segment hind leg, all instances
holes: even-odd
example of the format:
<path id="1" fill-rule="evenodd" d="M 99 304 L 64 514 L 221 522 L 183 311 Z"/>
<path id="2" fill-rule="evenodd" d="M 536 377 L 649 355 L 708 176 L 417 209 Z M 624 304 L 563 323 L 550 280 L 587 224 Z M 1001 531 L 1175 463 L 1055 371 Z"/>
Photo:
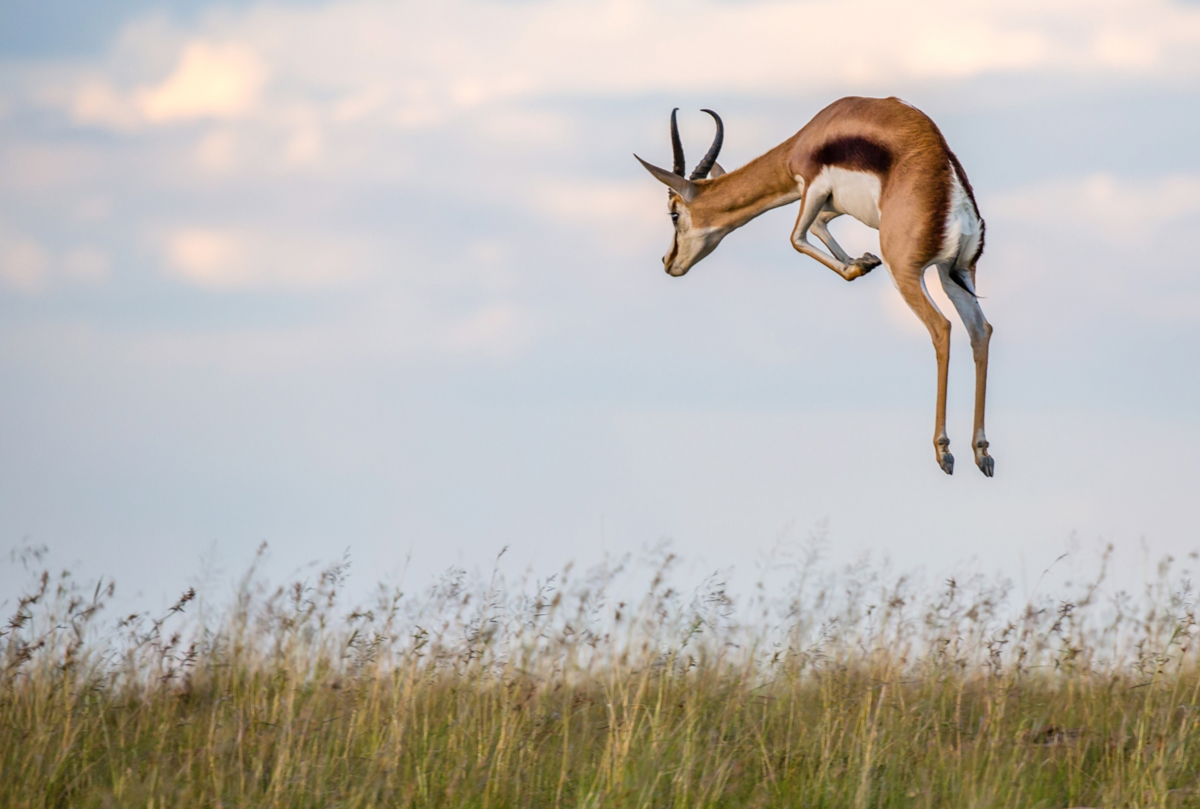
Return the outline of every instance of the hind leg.
<path id="1" fill-rule="evenodd" d="M 973 352 L 976 371 L 974 423 L 972 446 L 977 466 L 988 478 L 994 475 L 994 459 L 990 457 L 987 451 L 989 444 L 986 438 L 984 424 L 989 343 L 993 329 L 984 316 L 977 298 L 957 283 L 951 275 L 954 269 L 950 264 L 938 264 L 938 270 L 943 289 L 957 310 L 969 335 Z M 973 268 L 970 268 L 970 278 L 974 276 Z M 959 270 L 959 278 L 964 275 Z"/>
<path id="2" fill-rule="evenodd" d="M 950 344 L 950 321 L 942 314 L 929 296 L 924 283 L 925 265 L 919 260 L 910 259 L 904 263 L 892 264 L 889 259 L 888 265 L 900 294 L 908 305 L 928 329 L 935 349 L 938 375 L 934 441 L 936 460 L 946 474 L 953 474 L 954 459 L 948 448 L 950 443 L 945 427 L 946 398 Z M 884 256 L 888 258 L 888 249 L 884 247 Z"/>

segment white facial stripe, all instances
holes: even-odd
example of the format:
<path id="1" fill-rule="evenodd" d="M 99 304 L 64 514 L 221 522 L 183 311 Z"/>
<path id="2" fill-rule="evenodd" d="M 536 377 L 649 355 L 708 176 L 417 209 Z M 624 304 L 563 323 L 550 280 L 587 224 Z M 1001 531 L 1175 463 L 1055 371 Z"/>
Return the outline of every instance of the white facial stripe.
<path id="1" fill-rule="evenodd" d="M 697 262 L 713 250 L 724 235 L 717 227 L 690 229 L 690 217 L 687 221 L 681 216 L 680 227 L 676 234 L 673 244 L 674 257 L 667 269 L 674 275 L 681 275 Z"/>

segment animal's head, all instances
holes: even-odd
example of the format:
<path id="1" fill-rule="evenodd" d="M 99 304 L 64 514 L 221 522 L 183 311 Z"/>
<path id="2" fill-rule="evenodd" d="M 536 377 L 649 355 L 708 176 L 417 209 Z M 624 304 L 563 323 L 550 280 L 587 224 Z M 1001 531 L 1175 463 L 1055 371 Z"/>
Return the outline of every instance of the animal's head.
<path id="1" fill-rule="evenodd" d="M 672 245 L 663 259 L 665 270 L 674 277 L 682 276 L 695 264 L 713 251 L 728 232 L 728 228 L 717 226 L 716 217 L 707 211 L 703 199 L 710 182 L 725 173 L 716 161 L 723 142 L 723 125 L 719 116 L 711 110 L 702 110 L 715 118 L 716 134 L 711 147 L 689 177 L 685 177 L 685 159 L 676 119 L 677 108 L 671 115 L 671 134 L 674 162 L 673 171 L 668 171 L 648 163 L 635 155 L 641 164 L 657 179 L 669 187 L 668 209 L 675 231 Z"/>

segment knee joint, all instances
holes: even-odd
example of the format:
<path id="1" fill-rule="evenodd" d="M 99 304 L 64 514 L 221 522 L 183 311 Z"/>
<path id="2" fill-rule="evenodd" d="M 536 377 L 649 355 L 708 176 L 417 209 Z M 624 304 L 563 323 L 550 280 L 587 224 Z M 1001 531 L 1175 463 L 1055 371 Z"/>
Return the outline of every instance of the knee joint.
<path id="1" fill-rule="evenodd" d="M 949 320 L 942 318 L 938 321 L 935 321 L 931 329 L 932 338 L 936 346 L 948 344 L 951 331 L 951 324 Z"/>

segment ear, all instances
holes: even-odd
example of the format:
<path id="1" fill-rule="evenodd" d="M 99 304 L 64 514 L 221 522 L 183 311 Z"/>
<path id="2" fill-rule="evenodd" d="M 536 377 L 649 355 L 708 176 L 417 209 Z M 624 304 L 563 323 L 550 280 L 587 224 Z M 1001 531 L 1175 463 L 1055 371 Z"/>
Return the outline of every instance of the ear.
<path id="1" fill-rule="evenodd" d="M 696 185 L 691 181 L 674 173 L 657 167 L 643 160 L 635 154 L 635 158 L 657 179 L 677 192 L 685 203 L 691 203 L 695 198 L 697 191 Z"/>
<path id="2" fill-rule="evenodd" d="M 710 178 L 713 179 L 720 177 L 727 173 L 718 163 L 714 163 L 709 175 Z"/>

